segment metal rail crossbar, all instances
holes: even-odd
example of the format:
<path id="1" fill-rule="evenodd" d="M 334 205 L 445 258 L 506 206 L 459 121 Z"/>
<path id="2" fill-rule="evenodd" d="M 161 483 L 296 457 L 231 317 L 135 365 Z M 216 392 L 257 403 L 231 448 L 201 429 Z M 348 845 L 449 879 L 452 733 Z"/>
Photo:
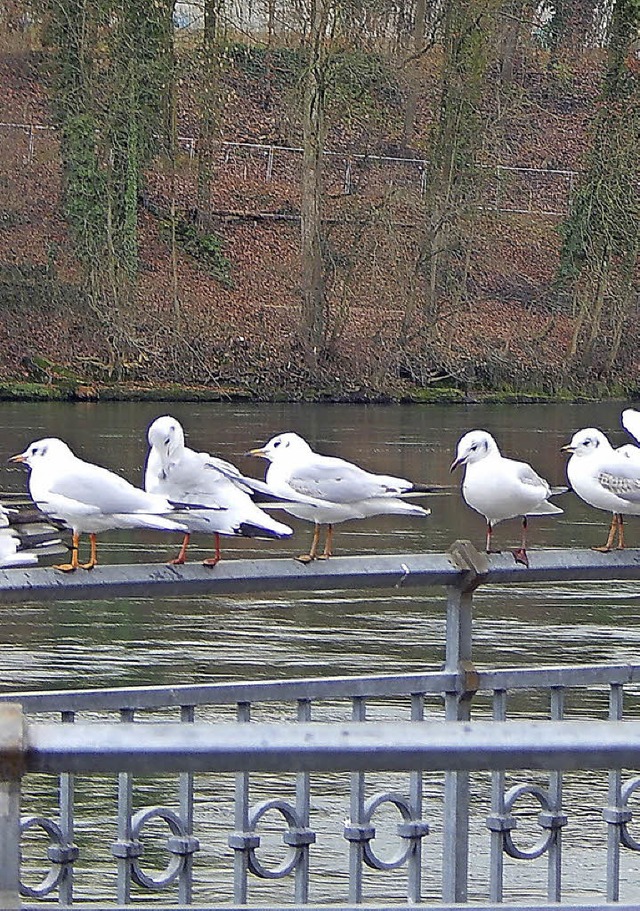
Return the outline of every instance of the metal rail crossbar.
<path id="1" fill-rule="evenodd" d="M 117 873 L 117 900 L 122 906 L 131 902 L 135 885 L 152 890 L 174 887 L 179 909 L 193 901 L 194 858 L 200 846 L 198 790 L 202 774 L 235 772 L 235 794 L 228 832 L 235 907 L 248 905 L 252 883 L 293 879 L 295 906 L 309 905 L 314 841 L 323 839 L 314 822 L 314 770 L 348 775 L 348 807 L 342 837 L 348 849 L 348 905 L 351 910 L 366 901 L 370 884 L 363 871 L 406 871 L 406 903 L 424 902 L 423 845 L 435 850 L 430 825 L 441 831 L 440 910 L 467 900 L 473 798 L 471 769 L 491 771 L 485 827 L 488 844 L 488 907 L 502 907 L 508 863 L 546 860 L 546 901 L 563 902 L 563 833 L 575 810 L 563 798 L 564 769 L 607 769 L 607 792 L 600 818 L 606 866 L 601 899 L 619 902 L 626 853 L 640 850 L 632 831 L 632 797 L 640 788 L 640 778 L 620 769 L 640 769 L 640 721 L 624 719 L 623 697 L 638 692 L 640 663 L 478 670 L 472 663 L 473 592 L 479 585 L 627 579 L 640 580 L 640 552 L 531 551 L 529 569 L 515 564 L 510 555 L 481 555 L 467 542 L 456 542 L 448 554 L 337 558 L 320 565 L 302 566 L 292 560 L 228 561 L 211 570 L 200 567 L 114 566 L 69 576 L 43 569 L 0 573 L 0 600 L 8 601 L 233 594 L 251 592 L 444 587 L 446 591 L 446 655 L 442 671 L 409 674 L 11 694 L 0 695 L 0 839 L 0 899 L 17 902 L 19 884 L 20 794 L 35 772 L 59 775 L 60 817 L 23 817 L 22 832 L 43 830 L 50 839 L 50 871 L 40 885 L 21 885 L 24 896 L 69 904 L 74 900 L 74 872 L 79 862 L 74 836 L 74 775 L 118 773 L 117 835 L 111 849 Z M 176 805 L 135 807 L 135 776 L 170 772 L 180 777 Z M 607 721 L 569 721 L 564 697 L 572 691 L 600 689 L 608 702 Z M 142 864 L 148 822 L 169 826 L 167 869 L 151 876 Z M 282 820 L 286 858 L 277 867 L 269 867 L 260 849 L 263 819 L 271 814 Z M 254 771 L 293 775 L 296 795 L 257 799 Z M 507 696 L 528 692 L 547 703 L 547 718 L 509 720 Z M 397 811 L 400 851 L 390 859 L 379 852 L 386 845 L 376 823 L 380 808 Z M 537 803 L 538 842 L 524 847 L 517 832 L 520 801 Z M 407 771 L 407 788 L 373 792 L 382 769 Z M 547 770 L 543 785 L 539 777 L 507 787 L 507 769 Z M 336 706 L 346 702 L 349 720 L 336 721 Z M 569 895 L 572 908 L 597 908 L 597 901 L 580 905 Z M 222 801 L 223 791 L 217 783 L 209 800 Z M 543 908 L 539 900 L 519 908 Z M 441 801 L 433 801 L 435 787 L 441 788 Z M 282 722 L 284 708 L 294 716 Z"/>

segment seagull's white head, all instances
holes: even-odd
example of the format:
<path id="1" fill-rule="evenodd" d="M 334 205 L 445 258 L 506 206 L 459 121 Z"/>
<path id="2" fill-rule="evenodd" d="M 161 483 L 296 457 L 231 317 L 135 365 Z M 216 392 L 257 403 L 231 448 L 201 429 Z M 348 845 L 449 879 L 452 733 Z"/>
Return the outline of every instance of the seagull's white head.
<path id="1" fill-rule="evenodd" d="M 596 453 L 603 453 L 611 450 L 611 444 L 603 432 L 595 428 L 587 428 L 579 431 L 574 434 L 569 444 L 562 447 L 562 451 L 569 452 L 578 457 L 584 457 L 591 456 Z"/>
<path id="2" fill-rule="evenodd" d="M 68 445 L 58 438 L 46 438 L 41 440 L 31 443 L 27 449 L 22 453 L 12 457 L 9 461 L 22 463 L 26 464 L 29 468 L 33 469 L 41 465 L 49 464 L 53 461 L 62 461 L 66 459 L 73 458 L 73 454 Z"/>
<path id="3" fill-rule="evenodd" d="M 265 458 L 271 462 L 282 461 L 306 455 L 312 451 L 308 443 L 301 437 L 297 434 L 292 432 L 288 432 L 278 435 L 269 440 L 262 448 L 252 450 L 247 454 Z"/>
<path id="4" fill-rule="evenodd" d="M 158 418 L 149 426 L 147 435 L 149 444 L 152 448 L 156 449 L 162 458 L 170 458 L 174 456 L 183 449 L 185 440 L 182 426 L 176 419 L 170 416 L 162 416 Z"/>
<path id="5" fill-rule="evenodd" d="M 456 467 L 479 461 L 492 453 L 499 453 L 498 447 L 493 437 L 487 432 L 483 430 L 474 430 L 465 434 L 458 442 L 456 453 L 456 457 L 452 463 L 450 471 L 453 471 Z"/>

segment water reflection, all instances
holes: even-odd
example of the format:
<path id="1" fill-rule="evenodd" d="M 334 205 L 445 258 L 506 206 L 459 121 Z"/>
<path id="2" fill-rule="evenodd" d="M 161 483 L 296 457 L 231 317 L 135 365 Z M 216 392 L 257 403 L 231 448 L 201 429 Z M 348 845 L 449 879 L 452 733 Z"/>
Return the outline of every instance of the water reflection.
<path id="1" fill-rule="evenodd" d="M 4 608 L 0 681 L 2 691 L 263 679 L 440 669 L 444 654 L 444 597 L 441 591 L 336 593 L 53 604 L 10 605 Z M 184 424 L 189 444 L 234 461 L 249 474 L 260 468 L 241 454 L 280 431 L 297 430 L 321 451 L 354 460 L 369 469 L 450 486 L 450 492 L 430 498 L 432 516 L 425 520 L 385 517 L 339 527 L 336 553 L 444 551 L 455 538 L 470 538 L 480 547 L 484 540 L 484 521 L 464 505 L 449 467 L 459 435 L 476 426 L 494 433 L 504 453 L 530 462 L 553 484 L 564 483 L 565 460 L 558 450 L 580 426 L 601 426 L 616 444 L 623 442 L 618 405 L 421 407 L 408 406 L 97 404 L 0 404 L 4 459 L 41 436 L 62 436 L 79 456 L 101 463 L 141 484 L 147 425 L 161 413 L 172 413 Z M 640 585 L 630 582 L 606 586 L 595 584 L 483 589 L 475 597 L 474 650 L 478 666 L 493 667 L 639 660 L 640 648 Z M 602 895 L 602 844 L 606 838 L 599 810 L 607 800 L 601 778 L 575 775 L 569 778 L 564 792 L 572 821 L 564 841 L 572 859 L 566 871 L 566 887 L 582 895 Z M 347 861 L 344 840 L 336 827 L 348 804 L 348 776 L 318 777 L 312 809 L 323 847 L 314 854 L 313 901 L 345 898 Z M 100 866 L 99 886 L 81 869 L 76 877 L 79 893 L 91 898 L 113 896 L 114 875 L 107 832 L 113 832 L 114 780 L 89 780 L 78 785 L 78 839 L 88 864 Z M 533 519 L 530 524 L 531 556 L 537 547 L 587 546 L 602 542 L 608 520 L 568 493 L 556 501 L 566 510 L 563 516 Z M 228 870 L 230 849 L 226 846 L 233 781 L 202 776 L 197 807 L 203 851 L 195 866 L 209 862 Z M 115 532 L 105 535 L 101 553 L 104 562 L 162 561 L 175 554 L 176 536 L 139 532 Z M 488 778 L 478 775 L 476 800 L 480 808 L 473 835 L 472 897 L 486 897 L 487 806 Z M 441 779 L 437 775 L 427 781 L 427 807 L 433 835 L 426 846 L 426 895 L 436 896 L 440 857 L 435 848 L 440 836 Z M 291 519 L 297 533 L 294 542 L 226 541 L 223 557 L 296 554 L 309 535 L 309 526 Z M 509 895 L 516 899 L 544 895 L 545 857 L 531 865 L 508 862 Z M 583 692 L 567 697 L 567 713 L 580 717 L 606 717 L 606 693 Z M 509 700 L 510 717 L 546 716 L 549 699 L 521 693 Z M 405 884 L 402 870 L 383 879 L 368 872 L 369 891 L 379 900 L 401 896 Z M 201 886 L 199 901 L 229 899 L 227 874 Z M 139 789 L 136 800 L 172 801 L 174 781 Z M 6 467 L 2 474 L 3 490 L 23 491 L 26 480 L 22 469 Z M 518 541 L 519 525 L 513 521 L 496 527 L 496 544 L 510 546 Z M 629 898 L 639 862 L 627 853 L 624 877 Z M 407 704 L 391 701 L 370 711 L 396 718 Z M 191 559 L 210 554 L 210 541 L 194 537 Z M 52 784 L 35 785 L 34 803 L 50 801 Z M 269 885 L 258 884 L 250 891 L 252 901 L 270 900 Z M 640 520 L 629 520 L 628 541 L 640 543 Z M 275 789 L 273 780 L 256 781 L 256 798 Z M 637 694 L 630 689 L 625 709 L 636 712 Z M 340 717 L 349 707 L 331 707 L 328 716 Z M 392 839 L 395 820 L 380 824 Z M 488 714 L 490 707 L 480 699 L 478 712 Z"/>

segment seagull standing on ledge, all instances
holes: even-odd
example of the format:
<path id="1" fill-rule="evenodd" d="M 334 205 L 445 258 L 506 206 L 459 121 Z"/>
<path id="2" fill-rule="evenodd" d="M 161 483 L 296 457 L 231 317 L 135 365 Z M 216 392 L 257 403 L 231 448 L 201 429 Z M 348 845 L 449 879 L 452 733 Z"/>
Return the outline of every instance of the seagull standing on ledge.
<path id="1" fill-rule="evenodd" d="M 493 437 L 485 430 L 474 430 L 465 434 L 458 442 L 456 456 L 451 466 L 451 471 L 461 465 L 465 466 L 462 492 L 465 503 L 484 516 L 487 524 L 486 551 L 491 554 L 492 533 L 494 524 L 511 518 L 522 517 L 522 534 L 520 547 L 512 552 L 516 562 L 529 566 L 526 548 L 527 517 L 531 515 L 561 514 L 563 510 L 547 501 L 550 496 L 566 492 L 566 487 L 553 488 L 526 463 L 503 457 Z"/>
<path id="2" fill-rule="evenodd" d="M 384 514 L 395 514 L 425 517 L 430 514 L 430 510 L 405 501 L 404 496 L 430 492 L 433 488 L 414 484 L 405 479 L 371 473 L 345 460 L 316 453 L 303 438 L 295 433 L 287 432 L 274 437 L 261 448 L 251 450 L 248 455 L 266 458 L 270 463 L 266 475 L 266 483 L 273 494 L 284 499 L 283 506 L 292 516 L 315 523 L 313 540 L 309 553 L 300 555 L 297 559 L 304 563 L 332 557 L 333 524 L 353 519 L 361 519 Z M 323 554 L 317 554 L 321 525 L 328 526 Z"/>
<path id="3" fill-rule="evenodd" d="M 171 563 L 182 564 L 186 562 L 191 532 L 201 532 L 215 535 L 215 555 L 204 560 L 204 565 L 215 566 L 220 560 L 220 535 L 282 539 L 292 535 L 293 531 L 290 527 L 273 519 L 252 500 L 250 493 L 252 479 L 246 479 L 233 464 L 205 453 L 199 453 L 185 446 L 184 432 L 180 423 L 172 416 L 163 416 L 156 419 L 148 428 L 149 451 L 145 473 L 145 488 L 148 492 L 161 494 L 173 501 L 207 507 L 180 516 L 187 528 L 179 554 Z"/>
<path id="4" fill-rule="evenodd" d="M 97 563 L 97 533 L 114 528 L 147 528 L 168 531 L 186 531 L 185 526 L 167 517 L 176 509 L 165 497 L 150 494 L 134 486 L 123 478 L 104 468 L 77 458 L 65 442 L 56 438 L 48 438 L 34 442 L 22 453 L 11 458 L 12 462 L 24 463 L 30 468 L 29 489 L 31 497 L 42 512 L 49 516 L 63 521 L 72 531 L 71 561 L 54 567 L 66 572 L 81 568 L 92 570 Z M 78 559 L 79 541 L 81 533 L 89 533 L 91 548 L 89 563 L 80 564 Z"/>
<path id="5" fill-rule="evenodd" d="M 602 552 L 608 552 L 612 549 L 617 531 L 618 539 L 617 549 L 624 549 L 624 514 L 640 515 L 640 449 L 629 443 L 615 450 L 603 432 L 595 428 L 586 428 L 575 433 L 569 443 L 561 449 L 572 454 L 567 465 L 567 476 L 574 491 L 586 504 L 612 513 L 612 520 L 607 540 L 604 545 L 593 549 Z M 623 425 L 633 433 L 623 417 Z"/>

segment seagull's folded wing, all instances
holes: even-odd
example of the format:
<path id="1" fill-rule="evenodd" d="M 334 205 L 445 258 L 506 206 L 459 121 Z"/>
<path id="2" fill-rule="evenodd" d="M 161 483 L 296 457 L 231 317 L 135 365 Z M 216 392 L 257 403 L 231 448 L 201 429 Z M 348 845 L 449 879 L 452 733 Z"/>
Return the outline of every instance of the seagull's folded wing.
<path id="1" fill-rule="evenodd" d="M 304 495 L 339 504 L 344 503 L 353 503 L 380 497 L 393 497 L 409 490 L 412 485 L 402 479 L 387 476 L 371 474 L 357 466 L 338 458 L 316 456 L 307 463 L 297 465 L 289 478 L 290 485 L 295 491 Z"/>
<path id="2" fill-rule="evenodd" d="M 50 485 L 51 502 L 57 496 L 70 500 L 106 515 L 121 513 L 148 512 L 148 513 L 161 512 L 160 499 L 137 488 L 124 479 L 101 467 L 80 462 L 78 466 L 74 466 L 73 471 L 61 473 Z"/>

